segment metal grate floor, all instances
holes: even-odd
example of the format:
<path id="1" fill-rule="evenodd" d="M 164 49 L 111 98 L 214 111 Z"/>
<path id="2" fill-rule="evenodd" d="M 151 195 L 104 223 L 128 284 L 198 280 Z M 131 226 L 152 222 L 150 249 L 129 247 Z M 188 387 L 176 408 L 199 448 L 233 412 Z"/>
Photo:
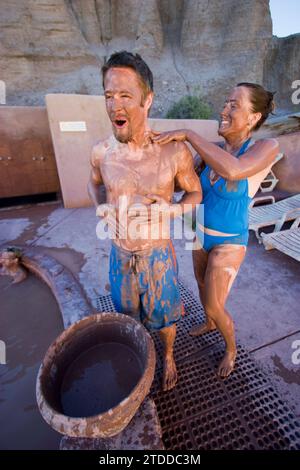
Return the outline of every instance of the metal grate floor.
<path id="1" fill-rule="evenodd" d="M 160 386 L 162 371 L 162 347 L 157 332 L 153 334 L 157 355 L 156 375 L 152 386 L 151 393 L 156 405 L 163 433 L 164 444 L 167 450 L 236 449 L 300 449 L 300 425 L 288 406 L 283 402 L 266 376 L 247 352 L 239 344 L 235 372 L 226 380 L 219 379 L 215 372 L 224 351 L 224 344 L 221 336 L 216 330 L 197 338 L 189 337 L 188 332 L 193 325 L 204 320 L 203 308 L 184 285 L 180 283 L 181 296 L 185 307 L 185 316 L 178 325 L 175 347 L 175 356 L 179 379 L 175 388 L 168 392 L 162 392 Z M 97 311 L 115 311 L 111 296 L 107 295 L 97 298 Z"/>

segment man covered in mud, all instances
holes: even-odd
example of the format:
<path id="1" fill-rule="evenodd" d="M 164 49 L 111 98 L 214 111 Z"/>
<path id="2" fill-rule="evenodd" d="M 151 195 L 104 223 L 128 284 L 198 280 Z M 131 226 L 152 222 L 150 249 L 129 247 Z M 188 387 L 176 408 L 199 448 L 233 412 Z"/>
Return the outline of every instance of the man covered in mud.
<path id="1" fill-rule="evenodd" d="M 26 270 L 24 268 L 21 264 L 21 254 L 20 250 L 13 248 L 8 248 L 0 252 L 0 275 L 4 275 L 11 276 L 13 279 L 12 284 L 21 283 L 27 276 Z"/>
<path id="2" fill-rule="evenodd" d="M 153 77 L 149 68 L 139 55 L 123 51 L 112 55 L 104 65 L 102 71 L 107 113 L 111 121 L 114 135 L 96 145 L 93 149 L 91 159 L 92 168 L 88 187 L 90 196 L 97 208 L 97 215 L 104 219 L 114 230 L 110 260 L 110 274 L 111 292 L 116 310 L 139 319 L 148 330 L 157 330 L 164 347 L 163 390 L 169 390 L 175 386 L 177 379 L 177 372 L 173 354 L 173 350 L 176 334 L 176 324 L 181 318 L 183 311 L 177 279 L 177 263 L 173 246 L 170 237 L 170 219 L 189 211 L 197 204 L 201 202 L 202 195 L 199 180 L 194 170 L 192 155 L 186 145 L 180 142 L 171 142 L 162 147 L 151 140 L 155 134 L 149 127 L 147 119 L 153 99 Z M 186 192 L 179 203 L 171 204 L 175 185 Z M 102 184 L 106 187 L 107 203 L 102 203 L 99 189 Z"/>

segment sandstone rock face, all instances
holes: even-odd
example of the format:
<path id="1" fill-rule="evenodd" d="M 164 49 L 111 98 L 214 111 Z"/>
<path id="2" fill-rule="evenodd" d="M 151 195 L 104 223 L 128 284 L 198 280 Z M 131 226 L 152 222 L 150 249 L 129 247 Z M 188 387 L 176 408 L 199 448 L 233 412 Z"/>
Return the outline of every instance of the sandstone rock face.
<path id="1" fill-rule="evenodd" d="M 283 39 L 272 38 L 272 26 L 268 0 L 63 0 L 0 0 L 0 80 L 6 81 L 7 105 L 44 104 L 44 94 L 51 92 L 102 94 L 101 67 L 105 58 L 115 51 L 125 49 L 141 53 L 154 72 L 156 97 L 152 112 L 152 116 L 163 116 L 172 103 L 188 92 L 200 91 L 212 105 L 216 113 L 220 107 L 227 90 L 238 81 L 254 81 L 267 84 L 279 90 L 280 106 L 289 109 L 290 99 L 289 95 L 291 78 L 295 80 L 300 78 L 295 76 L 299 62 L 299 37 Z M 281 76 L 284 69 L 285 77 Z"/>
<path id="2" fill-rule="evenodd" d="M 285 38 L 280 38 L 274 37 L 265 61 L 264 68 L 264 81 L 269 90 L 276 91 L 275 99 L 278 107 L 285 111 L 289 111 L 300 112 L 300 92 L 296 92 L 300 87 L 300 34 L 296 34 Z M 298 80 L 297 89 L 292 87 L 292 83 Z M 293 93 L 295 98 L 292 100 Z M 295 104 L 297 100 L 299 104 Z"/>

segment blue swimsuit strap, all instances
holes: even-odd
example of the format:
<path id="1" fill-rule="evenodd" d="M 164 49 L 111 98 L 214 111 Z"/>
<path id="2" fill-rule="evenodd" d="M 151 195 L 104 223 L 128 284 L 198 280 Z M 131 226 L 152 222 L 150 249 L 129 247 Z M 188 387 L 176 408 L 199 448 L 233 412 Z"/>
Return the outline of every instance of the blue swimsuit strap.
<path id="1" fill-rule="evenodd" d="M 246 150 L 251 140 L 251 138 L 250 138 L 246 141 L 244 142 L 239 151 L 236 157 L 238 157 L 242 155 Z M 214 186 L 215 190 L 221 183 L 224 179 L 223 177 L 220 177 L 215 183 L 214 185 L 211 185 L 211 190 Z M 210 167 L 208 167 L 208 172 L 210 171 Z"/>
<path id="2" fill-rule="evenodd" d="M 246 140 L 241 147 L 237 155 L 235 156 L 237 157 L 241 156 L 246 150 L 251 140 L 251 138 L 250 138 Z M 223 142 L 219 144 L 220 148 L 224 149 L 224 144 Z"/>
<path id="3" fill-rule="evenodd" d="M 248 140 L 244 142 L 237 155 L 237 157 L 241 156 L 244 152 L 245 153 L 246 150 L 251 140 L 251 138 L 248 138 L 250 139 L 246 139 Z"/>

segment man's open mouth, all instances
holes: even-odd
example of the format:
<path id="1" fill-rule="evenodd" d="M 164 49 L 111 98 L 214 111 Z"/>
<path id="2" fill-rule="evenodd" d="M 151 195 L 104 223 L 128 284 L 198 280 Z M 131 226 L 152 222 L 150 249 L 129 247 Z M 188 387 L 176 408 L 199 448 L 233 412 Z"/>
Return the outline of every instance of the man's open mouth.
<path id="1" fill-rule="evenodd" d="M 117 118 L 119 119 L 114 119 L 113 123 L 116 127 L 120 129 L 124 127 L 125 127 L 126 123 L 127 125 L 127 120 L 124 118 Z"/>

